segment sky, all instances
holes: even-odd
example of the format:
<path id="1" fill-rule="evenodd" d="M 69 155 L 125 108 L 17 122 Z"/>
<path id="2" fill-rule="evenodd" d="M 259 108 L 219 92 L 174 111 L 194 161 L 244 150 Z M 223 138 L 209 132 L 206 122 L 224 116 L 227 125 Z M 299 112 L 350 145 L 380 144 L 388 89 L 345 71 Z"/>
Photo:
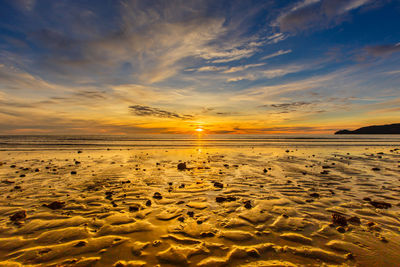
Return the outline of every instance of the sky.
<path id="1" fill-rule="evenodd" d="M 262 1 L 142 0 L 0 0 L 0 134 L 104 134 L 193 133 L 198 128 L 209 134 L 316 134 L 331 133 L 340 129 L 351 129 L 374 124 L 400 123 L 400 0 L 303 0 L 299 1 L 269 0 Z"/>

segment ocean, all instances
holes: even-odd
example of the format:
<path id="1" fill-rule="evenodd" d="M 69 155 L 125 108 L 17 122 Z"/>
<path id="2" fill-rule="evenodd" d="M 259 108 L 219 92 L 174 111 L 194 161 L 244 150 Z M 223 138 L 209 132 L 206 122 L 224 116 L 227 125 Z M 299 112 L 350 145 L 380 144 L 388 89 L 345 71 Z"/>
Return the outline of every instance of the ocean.
<path id="1" fill-rule="evenodd" d="M 107 148 L 111 149 L 132 148 L 155 148 L 159 147 L 168 148 L 191 147 L 265 147 L 269 146 L 276 147 L 296 146 L 297 147 L 320 146 L 395 146 L 400 145 L 400 135 L 253 135 L 198 135 L 158 134 L 156 135 L 84 135 L 80 136 L 76 135 L 4 135 L 0 136 L 0 150 L 24 150 L 47 149 L 75 149 L 79 148 L 92 149 L 103 149 Z"/>

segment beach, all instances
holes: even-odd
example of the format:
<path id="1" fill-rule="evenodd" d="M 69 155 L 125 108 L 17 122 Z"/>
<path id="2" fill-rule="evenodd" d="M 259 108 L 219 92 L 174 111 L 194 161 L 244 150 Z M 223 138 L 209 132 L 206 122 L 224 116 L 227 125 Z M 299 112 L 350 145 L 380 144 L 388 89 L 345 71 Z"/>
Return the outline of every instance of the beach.
<path id="1" fill-rule="evenodd" d="M 240 140 L 227 138 L 213 139 L 202 138 L 176 139 L 99 139 L 93 138 L 59 139 L 27 137 L 23 138 L 1 137 L 0 156 L 0 266 L 339 266 L 394 266 L 400 262 L 400 138 L 395 136 L 389 138 L 371 137 L 364 139 L 356 137 L 278 138 L 261 137 Z"/>

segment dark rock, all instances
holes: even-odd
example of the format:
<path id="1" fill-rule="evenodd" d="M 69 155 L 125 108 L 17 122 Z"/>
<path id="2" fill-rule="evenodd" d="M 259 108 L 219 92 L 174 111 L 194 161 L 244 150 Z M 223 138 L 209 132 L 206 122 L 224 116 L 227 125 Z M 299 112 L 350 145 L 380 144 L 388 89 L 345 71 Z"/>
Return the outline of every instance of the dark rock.
<path id="1" fill-rule="evenodd" d="M 371 200 L 372 199 L 368 197 L 364 197 L 363 200 L 366 201 L 370 202 Z"/>
<path id="2" fill-rule="evenodd" d="M 219 188 L 223 189 L 221 188 L 223 188 L 223 184 L 219 182 L 214 182 L 214 187 Z"/>
<path id="3" fill-rule="evenodd" d="M 131 212 L 135 212 L 139 211 L 140 207 L 140 205 L 136 204 L 138 205 L 135 205 L 129 206 L 129 211 Z"/>
<path id="4" fill-rule="evenodd" d="M 80 241 L 73 246 L 75 247 L 81 247 L 86 246 L 87 242 L 82 240 Z"/>
<path id="5" fill-rule="evenodd" d="M 20 210 L 22 211 L 19 211 L 15 213 L 9 217 L 11 221 L 16 222 L 20 220 L 24 219 L 28 216 L 27 215 L 25 210 Z"/>
<path id="6" fill-rule="evenodd" d="M 147 200 L 145 204 L 145 205 L 149 207 L 150 205 L 151 207 L 152 202 L 151 204 L 151 200 Z"/>
<path id="7" fill-rule="evenodd" d="M 368 227 L 372 227 L 376 225 L 375 223 L 370 221 L 370 222 L 367 223 L 367 225 Z"/>
<path id="8" fill-rule="evenodd" d="M 185 188 L 185 184 L 182 183 L 179 187 L 180 188 Z"/>
<path id="9" fill-rule="evenodd" d="M 311 193 L 310 196 L 315 198 L 319 198 L 321 196 L 317 193 Z"/>
<path id="10" fill-rule="evenodd" d="M 178 170 L 186 170 L 187 168 L 186 164 L 184 161 L 183 163 L 179 163 L 177 166 Z"/>
<path id="11" fill-rule="evenodd" d="M 76 175 L 78 173 L 75 171 L 71 171 L 71 175 Z"/>
<path id="12" fill-rule="evenodd" d="M 337 213 L 333 213 L 335 214 L 332 214 L 332 220 L 333 224 L 341 226 L 347 226 L 347 220 L 344 216 Z"/>
<path id="13" fill-rule="evenodd" d="M 14 186 L 14 190 L 21 190 L 22 189 L 21 186 L 17 185 L 18 186 Z"/>
<path id="14" fill-rule="evenodd" d="M 187 214 L 189 217 L 193 217 L 194 216 L 194 212 L 192 211 L 188 211 Z"/>
<path id="15" fill-rule="evenodd" d="M 153 196 L 154 200 L 155 199 L 161 200 L 162 199 L 162 195 L 158 192 L 155 192 Z"/>
<path id="16" fill-rule="evenodd" d="M 48 204 L 44 204 L 42 205 L 53 210 L 60 209 L 64 207 L 65 206 L 65 202 L 61 201 L 53 201 L 52 203 Z"/>
<path id="17" fill-rule="evenodd" d="M 268 171 L 265 167 L 263 171 L 265 173 L 267 173 Z"/>
<path id="18" fill-rule="evenodd" d="M 338 226 L 336 229 L 337 231 L 341 233 L 345 233 L 346 231 L 344 227 L 342 226 Z"/>
<path id="19" fill-rule="evenodd" d="M 218 196 L 216 198 L 216 202 L 221 203 L 227 201 L 226 197 Z"/>
<path id="20" fill-rule="evenodd" d="M 248 201 L 245 201 L 245 203 L 244 207 L 247 209 L 251 209 L 252 207 L 251 201 L 250 200 L 246 200 Z"/>
<path id="21" fill-rule="evenodd" d="M 370 204 L 376 208 L 381 209 L 387 209 L 392 207 L 393 206 L 389 203 L 381 201 L 371 201 Z"/>
<path id="22" fill-rule="evenodd" d="M 258 258 L 261 257 L 261 256 L 258 250 L 253 248 L 251 249 L 250 249 L 246 251 L 247 255 L 254 258 Z"/>
<path id="23" fill-rule="evenodd" d="M 182 217 L 178 217 L 178 221 L 183 222 L 184 222 L 184 219 L 186 218 Z"/>
<path id="24" fill-rule="evenodd" d="M 373 171 L 380 171 L 381 169 L 377 167 L 372 168 Z"/>

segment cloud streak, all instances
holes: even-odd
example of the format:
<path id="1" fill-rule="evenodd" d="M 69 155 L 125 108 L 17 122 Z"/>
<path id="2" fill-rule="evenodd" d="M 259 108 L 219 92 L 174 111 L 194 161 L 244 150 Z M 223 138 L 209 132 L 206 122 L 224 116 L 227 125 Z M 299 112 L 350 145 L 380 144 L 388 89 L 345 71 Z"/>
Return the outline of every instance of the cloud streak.
<path id="1" fill-rule="evenodd" d="M 130 111 L 135 115 L 138 116 L 148 116 L 162 118 L 174 119 L 189 120 L 193 120 L 195 116 L 189 115 L 185 115 L 156 108 L 148 106 L 140 105 L 131 105 L 133 106 L 129 106 Z"/>

